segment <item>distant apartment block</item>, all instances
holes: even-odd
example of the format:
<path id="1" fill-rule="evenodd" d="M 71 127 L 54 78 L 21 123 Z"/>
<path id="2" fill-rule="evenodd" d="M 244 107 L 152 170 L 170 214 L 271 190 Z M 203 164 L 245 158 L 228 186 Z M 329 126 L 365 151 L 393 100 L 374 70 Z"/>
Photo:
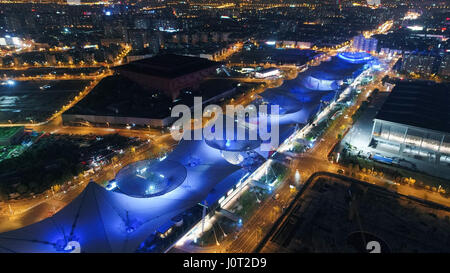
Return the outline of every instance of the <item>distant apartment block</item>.
<path id="1" fill-rule="evenodd" d="M 438 75 L 439 76 L 443 78 L 450 78 L 450 54 L 448 54 L 442 58 L 439 66 Z"/>
<path id="2" fill-rule="evenodd" d="M 373 52 L 377 51 L 378 40 L 374 38 L 366 38 L 362 35 L 359 35 L 353 38 L 353 46 L 356 50 L 368 52 Z"/>
<path id="3" fill-rule="evenodd" d="M 402 66 L 401 70 L 406 73 L 414 73 L 422 75 L 428 76 L 434 73 L 435 71 L 436 64 L 438 60 L 436 56 L 429 54 L 406 54 L 403 58 Z"/>

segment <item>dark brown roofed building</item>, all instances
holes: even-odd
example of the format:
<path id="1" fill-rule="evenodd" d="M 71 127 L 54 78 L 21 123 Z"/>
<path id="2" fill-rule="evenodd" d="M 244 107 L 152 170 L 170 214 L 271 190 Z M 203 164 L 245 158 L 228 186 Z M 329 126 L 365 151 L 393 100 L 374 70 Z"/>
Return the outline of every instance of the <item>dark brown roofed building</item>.
<path id="1" fill-rule="evenodd" d="M 202 81 L 208 76 L 214 73 L 221 63 L 215 62 L 202 58 L 170 54 L 164 54 L 141 60 L 132 62 L 115 68 L 118 73 L 124 76 L 146 88 L 152 91 L 161 91 L 173 99 L 178 97 L 182 89 L 189 88 L 197 88 Z"/>

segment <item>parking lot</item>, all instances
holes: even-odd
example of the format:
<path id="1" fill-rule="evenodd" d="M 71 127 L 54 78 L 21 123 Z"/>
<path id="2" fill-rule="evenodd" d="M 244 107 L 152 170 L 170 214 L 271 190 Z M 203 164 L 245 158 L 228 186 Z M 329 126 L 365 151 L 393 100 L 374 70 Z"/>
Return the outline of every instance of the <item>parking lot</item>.
<path id="1" fill-rule="evenodd" d="M 73 99 L 81 91 L 88 85 L 90 81 L 86 80 L 36 81 L 14 81 L 10 80 L 0 82 L 0 123 L 19 123 L 40 122 L 44 121 L 63 106 Z"/>

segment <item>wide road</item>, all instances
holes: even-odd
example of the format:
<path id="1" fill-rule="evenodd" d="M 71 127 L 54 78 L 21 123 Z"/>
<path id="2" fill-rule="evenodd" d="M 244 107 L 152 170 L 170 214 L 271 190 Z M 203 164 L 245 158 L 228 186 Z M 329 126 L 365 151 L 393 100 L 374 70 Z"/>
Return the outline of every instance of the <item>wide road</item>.
<path id="1" fill-rule="evenodd" d="M 145 144 L 134 152 L 128 152 L 121 158 L 117 162 L 104 166 L 98 171 L 85 177 L 77 178 L 71 181 L 66 182 L 66 184 L 70 183 L 69 189 L 55 193 L 50 190 L 30 198 L 10 201 L 4 205 L 0 211 L 0 233 L 6 231 L 15 229 L 35 223 L 44 219 L 52 215 L 67 205 L 80 194 L 88 182 L 92 180 L 100 184 L 113 179 L 119 170 L 124 166 L 137 161 L 156 157 L 162 151 L 170 150 L 175 143 L 169 133 L 155 139 L 149 144 Z"/>
<path id="2" fill-rule="evenodd" d="M 322 171 L 333 172 L 337 172 L 341 167 L 328 161 L 328 155 L 339 140 L 337 136 L 352 126 L 351 117 L 361 104 L 367 97 L 373 89 L 377 88 L 382 89 L 381 78 L 390 70 L 378 73 L 377 80 L 362 88 L 362 92 L 359 95 L 354 105 L 345 110 L 343 114 L 338 117 L 320 138 L 316 140 L 316 143 L 312 149 L 296 157 L 291 163 L 290 174 L 274 192 L 272 196 L 278 195 L 277 201 L 273 198 L 268 198 L 262 202 L 258 209 L 244 225 L 235 238 L 232 238 L 232 242 L 224 242 L 227 248 L 219 248 L 217 252 L 241 252 L 246 253 L 253 252 L 259 242 L 279 216 L 281 216 L 283 208 L 287 207 L 294 197 L 296 192 L 290 189 L 289 185 L 294 183 L 293 177 L 295 170 L 299 171 L 302 181 L 306 181 L 312 174 Z M 395 61 L 393 60 L 390 64 L 391 69 Z"/>

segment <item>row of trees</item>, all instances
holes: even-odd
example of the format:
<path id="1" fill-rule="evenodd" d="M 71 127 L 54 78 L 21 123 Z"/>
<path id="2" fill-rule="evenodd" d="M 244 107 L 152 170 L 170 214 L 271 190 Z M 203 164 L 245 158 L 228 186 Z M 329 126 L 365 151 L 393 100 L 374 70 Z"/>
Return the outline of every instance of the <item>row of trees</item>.
<path id="1" fill-rule="evenodd" d="M 113 153 L 107 148 L 122 149 L 130 145 L 138 144 L 125 137 L 117 135 L 109 135 L 105 136 L 101 139 L 81 137 L 71 137 L 54 135 L 42 139 L 27 150 L 17 157 L 5 160 L 0 162 L 0 201 L 6 201 L 10 195 L 18 195 L 24 197 L 34 194 L 42 193 L 52 188 L 58 190 L 60 185 L 89 169 L 86 161 L 93 156 L 101 154 Z"/>
<path id="2" fill-rule="evenodd" d="M 388 166 L 383 167 L 368 160 L 350 154 L 344 150 L 341 154 L 340 164 L 348 167 L 349 175 L 359 179 L 361 179 L 363 174 L 375 177 L 381 178 L 385 178 L 389 180 L 394 181 L 399 184 L 412 186 L 417 188 L 421 188 L 432 191 L 437 192 L 445 196 L 450 196 L 450 192 L 448 189 L 448 185 L 438 185 L 432 182 L 423 180 L 423 181 L 417 179 L 413 177 L 406 171 L 401 172 L 395 168 Z"/>
<path id="3" fill-rule="evenodd" d="M 52 138 L 43 139 L 37 144 L 32 146 L 18 157 L 5 160 L 0 163 L 0 186 L 1 198 L 4 199 L 7 195 L 16 193 L 20 195 L 25 195 L 31 193 L 40 193 L 61 182 L 71 178 L 83 170 L 84 166 L 78 162 L 81 155 L 79 147 L 73 143 L 67 140 L 52 141 Z"/>

